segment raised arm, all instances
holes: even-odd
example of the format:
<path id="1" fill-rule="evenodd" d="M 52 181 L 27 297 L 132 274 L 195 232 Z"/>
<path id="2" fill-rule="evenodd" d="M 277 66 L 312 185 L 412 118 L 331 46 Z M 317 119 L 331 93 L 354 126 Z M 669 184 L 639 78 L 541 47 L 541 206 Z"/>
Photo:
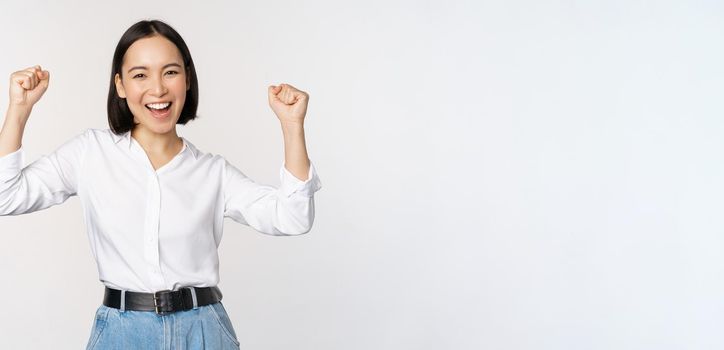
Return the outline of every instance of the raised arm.
<path id="1" fill-rule="evenodd" d="M 10 103 L 0 134 L 0 215 L 19 215 L 43 209 L 62 202 L 77 193 L 79 173 L 87 139 L 88 131 L 68 141 L 52 153 L 41 157 L 31 164 L 23 168 L 24 152 L 22 145 L 23 132 L 33 106 L 37 102 L 48 87 L 49 73 L 37 66 L 11 74 Z"/>
<path id="2" fill-rule="evenodd" d="M 309 171 L 310 163 L 307 152 L 304 129 L 304 121 L 306 114 L 309 97 L 307 93 L 296 88 L 288 84 L 281 84 L 277 86 L 272 85 L 268 89 L 269 104 L 279 120 L 282 128 L 284 142 L 285 160 L 285 168 L 296 177 L 304 181 L 308 179 L 307 174 Z"/>
<path id="3" fill-rule="evenodd" d="M 257 184 L 232 165 L 226 162 L 224 187 L 225 203 L 225 215 L 240 223 L 249 225 L 260 232 L 272 235 L 298 235 L 310 232 L 315 218 L 314 193 L 321 189 L 322 185 L 314 166 L 307 156 L 303 123 L 306 113 L 309 95 L 287 84 L 281 84 L 277 86 L 269 86 L 268 93 L 270 106 L 281 122 L 284 139 L 285 160 L 280 170 L 280 184 L 278 188 L 267 185 Z"/>
<path id="4" fill-rule="evenodd" d="M 16 151 L 21 147 L 24 129 L 33 107 L 43 95 L 48 88 L 50 75 L 48 71 L 43 71 L 40 66 L 36 66 L 12 73 L 10 79 L 10 96 L 8 110 L 6 114 L 2 129 L 0 131 L 0 158 Z"/>

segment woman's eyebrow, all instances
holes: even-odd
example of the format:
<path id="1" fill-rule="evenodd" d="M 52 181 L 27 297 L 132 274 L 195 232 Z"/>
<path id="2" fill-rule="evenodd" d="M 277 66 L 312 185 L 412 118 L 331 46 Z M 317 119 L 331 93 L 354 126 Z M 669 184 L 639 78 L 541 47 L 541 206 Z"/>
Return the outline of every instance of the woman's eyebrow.
<path id="1" fill-rule="evenodd" d="M 175 66 L 179 68 L 182 68 L 180 64 L 176 63 L 171 63 L 164 65 L 162 68 L 162 70 L 172 66 Z M 148 67 L 144 66 L 134 66 L 128 70 L 128 74 L 129 73 L 134 70 L 139 69 L 148 69 Z"/>

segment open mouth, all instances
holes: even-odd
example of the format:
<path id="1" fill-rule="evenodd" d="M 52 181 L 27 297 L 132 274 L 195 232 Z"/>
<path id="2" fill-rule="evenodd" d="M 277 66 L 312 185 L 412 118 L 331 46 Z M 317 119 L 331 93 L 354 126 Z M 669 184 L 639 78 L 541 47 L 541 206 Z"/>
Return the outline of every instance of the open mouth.
<path id="1" fill-rule="evenodd" d="M 152 115 L 155 117 L 159 118 L 163 118 L 169 115 L 170 109 L 170 108 L 172 104 L 171 102 L 167 102 L 163 103 L 157 103 L 145 104 L 146 108 L 150 110 Z"/>

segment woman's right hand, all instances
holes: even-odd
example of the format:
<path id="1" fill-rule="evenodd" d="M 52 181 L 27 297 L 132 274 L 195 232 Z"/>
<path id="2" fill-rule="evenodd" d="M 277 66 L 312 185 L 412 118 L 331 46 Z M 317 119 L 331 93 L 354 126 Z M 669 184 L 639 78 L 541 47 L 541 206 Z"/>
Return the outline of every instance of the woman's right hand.
<path id="1" fill-rule="evenodd" d="M 49 71 L 43 71 L 39 65 L 12 73 L 10 80 L 10 106 L 20 107 L 26 109 L 32 109 L 33 105 L 39 100 L 48 88 L 50 75 Z"/>

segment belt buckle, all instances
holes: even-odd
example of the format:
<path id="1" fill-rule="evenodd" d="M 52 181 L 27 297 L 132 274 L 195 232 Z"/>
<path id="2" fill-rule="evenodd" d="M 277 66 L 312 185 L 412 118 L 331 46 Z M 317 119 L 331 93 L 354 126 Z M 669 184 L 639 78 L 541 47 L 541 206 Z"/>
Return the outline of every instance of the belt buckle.
<path id="1" fill-rule="evenodd" d="M 169 295 L 167 294 L 172 291 L 170 290 L 162 290 L 153 293 L 154 303 L 154 308 L 157 315 L 161 315 L 162 316 L 167 314 L 171 312 L 163 310 L 163 307 L 168 305 L 164 304 L 160 305 L 158 304 L 158 300 L 162 297 L 158 294 L 161 293 L 165 293 L 165 295 Z"/>

